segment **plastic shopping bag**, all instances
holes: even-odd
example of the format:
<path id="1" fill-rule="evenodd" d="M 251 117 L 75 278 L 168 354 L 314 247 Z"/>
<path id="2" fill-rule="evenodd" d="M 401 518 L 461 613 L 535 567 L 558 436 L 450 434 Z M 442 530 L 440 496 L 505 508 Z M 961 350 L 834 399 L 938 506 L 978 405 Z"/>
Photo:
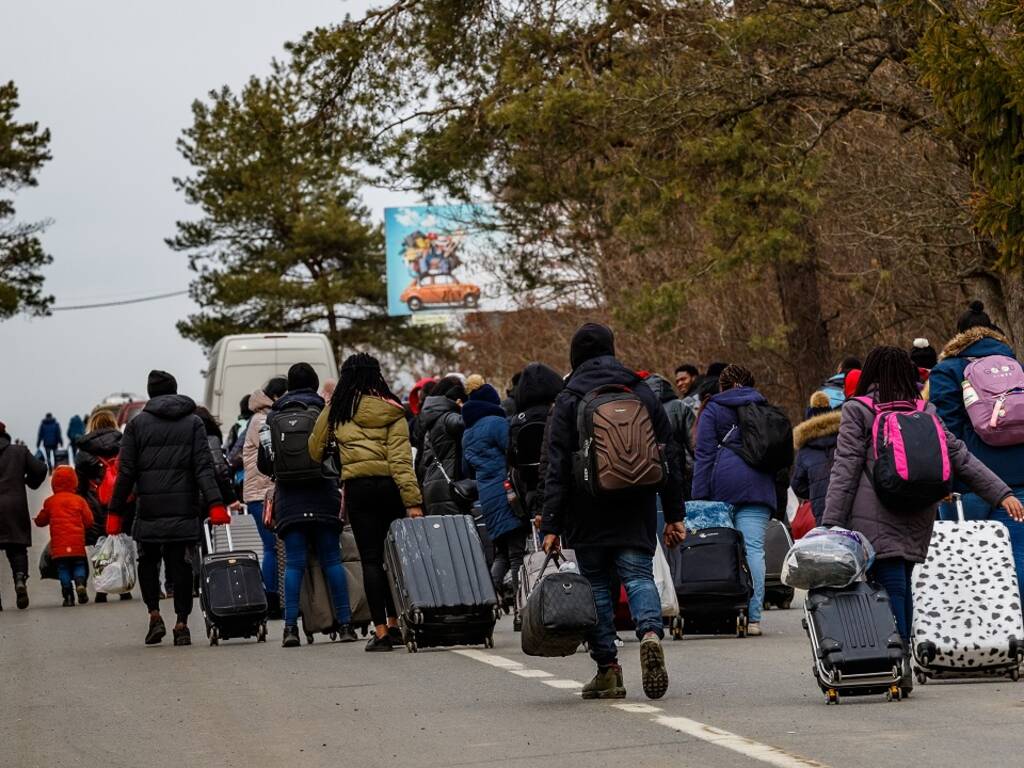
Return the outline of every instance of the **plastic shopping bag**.
<path id="1" fill-rule="evenodd" d="M 838 527 L 828 528 L 819 527 L 813 529 L 794 544 L 784 560 L 781 578 L 784 584 L 798 589 L 833 588 L 846 587 L 855 581 L 863 580 L 875 557 L 873 547 L 863 534 Z"/>
<path id="2" fill-rule="evenodd" d="M 662 618 L 672 618 L 678 616 L 680 611 L 676 590 L 668 562 L 660 543 L 658 543 L 653 560 L 653 573 L 655 582 L 657 586 L 661 603 Z"/>
<path id="3" fill-rule="evenodd" d="M 137 572 L 134 542 L 127 534 L 118 535 L 100 538 L 92 555 L 91 560 L 94 571 L 94 584 L 96 591 L 109 594 L 117 594 L 129 592 L 135 587 Z"/>

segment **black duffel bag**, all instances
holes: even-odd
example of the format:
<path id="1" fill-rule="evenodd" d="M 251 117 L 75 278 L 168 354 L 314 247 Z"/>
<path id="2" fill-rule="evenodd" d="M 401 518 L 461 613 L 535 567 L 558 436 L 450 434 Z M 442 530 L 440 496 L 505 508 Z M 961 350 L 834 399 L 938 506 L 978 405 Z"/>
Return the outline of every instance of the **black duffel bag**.
<path id="1" fill-rule="evenodd" d="M 557 565 L 558 553 L 552 552 L 546 558 L 535 587 L 530 593 L 522 614 L 522 629 L 521 636 L 522 650 L 527 656 L 562 657 L 574 654 L 598 623 L 597 611 L 591 586 L 588 580 L 578 572 L 564 572 L 553 570 L 544 575 L 551 563 Z"/>

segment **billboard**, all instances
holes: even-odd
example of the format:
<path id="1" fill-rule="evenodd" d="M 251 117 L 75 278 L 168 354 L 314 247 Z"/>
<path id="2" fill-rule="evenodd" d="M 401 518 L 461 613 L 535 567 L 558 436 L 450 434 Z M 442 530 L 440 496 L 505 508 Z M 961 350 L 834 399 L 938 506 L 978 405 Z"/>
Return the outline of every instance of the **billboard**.
<path id="1" fill-rule="evenodd" d="M 487 207 L 475 205 L 452 205 L 448 206 L 409 206 L 385 209 L 386 263 L 388 310 L 390 316 L 410 316 L 422 322 L 444 319 L 456 313 L 492 308 L 497 294 L 493 273 L 486 267 L 495 252 L 493 233 L 484 228 L 490 214 Z"/>

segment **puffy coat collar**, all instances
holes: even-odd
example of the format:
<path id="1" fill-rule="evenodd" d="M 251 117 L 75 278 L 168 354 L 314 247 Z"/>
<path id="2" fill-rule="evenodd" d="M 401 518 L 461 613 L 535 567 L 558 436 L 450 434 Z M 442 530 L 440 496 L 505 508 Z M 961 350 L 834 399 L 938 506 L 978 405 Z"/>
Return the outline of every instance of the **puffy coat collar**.
<path id="1" fill-rule="evenodd" d="M 249 407 L 252 412 L 255 413 L 270 409 L 274 402 L 261 388 L 252 394 L 249 399 Z"/>
<path id="2" fill-rule="evenodd" d="M 353 420 L 358 426 L 365 428 L 376 428 L 387 427 L 404 417 L 404 409 L 397 403 L 379 397 L 366 395 L 362 397 Z"/>
<path id="3" fill-rule="evenodd" d="M 300 390 L 289 391 L 274 403 L 271 410 L 275 411 L 279 411 L 291 404 L 299 403 L 307 407 L 316 407 L 322 409 L 326 403 L 316 392 L 311 389 L 298 389 Z"/>
<path id="4" fill-rule="evenodd" d="M 87 434 L 78 441 L 78 447 L 95 456 L 103 456 L 116 455 L 119 450 L 122 435 L 119 430 L 112 428 L 103 428 Z"/>
<path id="5" fill-rule="evenodd" d="M 490 416 L 498 416 L 502 418 L 506 418 L 504 409 L 499 405 L 484 401 L 470 400 L 463 406 L 462 415 L 467 429 L 471 427 L 484 418 Z"/>
<path id="6" fill-rule="evenodd" d="M 735 387 L 719 393 L 715 395 L 711 398 L 711 402 L 733 408 L 754 403 L 762 403 L 766 401 L 763 395 L 755 389 L 751 387 Z"/>
<path id="7" fill-rule="evenodd" d="M 183 395 L 176 394 L 172 395 L 160 395 L 149 400 L 143 410 L 162 419 L 176 421 L 194 413 L 196 405 L 192 399 Z"/>
<path id="8" fill-rule="evenodd" d="M 954 336 L 946 345 L 939 356 L 940 361 L 952 357 L 975 356 L 984 356 L 998 354 L 1010 356 L 1014 355 L 1010 341 L 1001 333 L 993 329 L 981 327 L 975 327 Z M 970 354 L 966 354 L 970 348 Z"/>
<path id="9" fill-rule="evenodd" d="M 645 381 L 662 403 L 666 403 L 679 399 L 676 391 L 674 387 L 668 380 L 657 374 L 651 374 Z"/>
<path id="10" fill-rule="evenodd" d="M 831 437 L 838 434 L 841 420 L 841 412 L 837 410 L 813 417 L 797 425 L 793 430 L 794 442 L 794 447 L 798 450 L 815 440 L 826 437 Z"/>
<path id="11" fill-rule="evenodd" d="M 459 409 L 456 403 L 445 396 L 441 395 L 430 395 L 423 402 L 423 406 L 420 413 L 420 418 L 422 426 L 429 429 L 439 420 L 441 416 L 447 413 L 457 413 Z"/>

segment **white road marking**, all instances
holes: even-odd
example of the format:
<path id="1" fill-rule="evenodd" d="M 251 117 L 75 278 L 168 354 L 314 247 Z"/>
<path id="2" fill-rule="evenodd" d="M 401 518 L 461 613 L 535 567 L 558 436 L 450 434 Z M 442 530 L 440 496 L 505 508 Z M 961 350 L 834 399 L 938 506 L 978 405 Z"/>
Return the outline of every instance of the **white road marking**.
<path id="1" fill-rule="evenodd" d="M 665 710 L 652 705 L 638 702 L 615 702 L 610 706 L 626 713 L 655 715 L 649 721 L 696 738 L 718 747 L 732 751 L 776 768 L 830 768 L 826 764 L 785 751 L 692 719 L 659 714 Z M 547 679 L 555 676 L 542 670 L 526 668 L 522 663 L 497 655 L 474 649 L 457 649 L 452 652 L 525 678 L 536 678 L 542 683 L 556 689 L 572 690 L 578 697 L 581 693 L 582 683 L 567 679 Z"/>

